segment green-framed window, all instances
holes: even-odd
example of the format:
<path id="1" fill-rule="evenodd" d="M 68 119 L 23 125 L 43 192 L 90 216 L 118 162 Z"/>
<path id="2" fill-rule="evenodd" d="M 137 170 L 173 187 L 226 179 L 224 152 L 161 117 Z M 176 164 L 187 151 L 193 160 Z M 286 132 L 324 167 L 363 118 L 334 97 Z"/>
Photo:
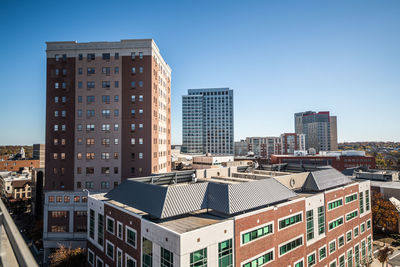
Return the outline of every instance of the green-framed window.
<path id="1" fill-rule="evenodd" d="M 329 243 L 329 253 L 331 254 L 336 251 L 336 242 L 335 240 Z"/>
<path id="2" fill-rule="evenodd" d="M 170 251 L 161 247 L 161 267 L 173 267 L 173 253 Z"/>
<path id="3" fill-rule="evenodd" d="M 360 267 L 360 263 L 359 250 L 359 245 L 357 244 L 354 249 L 355 266 L 356 267 Z"/>
<path id="4" fill-rule="evenodd" d="M 343 246 L 344 244 L 344 236 L 343 235 L 339 237 L 338 240 L 338 246 L 339 248 Z"/>
<path id="5" fill-rule="evenodd" d="M 370 218 L 367 222 L 367 229 L 370 229 L 371 227 L 371 222 Z"/>
<path id="6" fill-rule="evenodd" d="M 296 239 L 285 244 L 281 246 L 280 245 L 279 252 L 280 250 L 280 255 L 283 255 L 300 246 L 303 245 L 303 237 L 300 237 Z"/>
<path id="7" fill-rule="evenodd" d="M 310 240 L 314 238 L 314 223 L 313 210 L 310 210 L 306 212 L 306 219 L 307 235 L 307 240 Z"/>
<path id="8" fill-rule="evenodd" d="M 369 211 L 370 209 L 370 197 L 369 190 L 366 190 L 365 192 L 366 196 L 365 194 L 366 200 L 366 211 Z"/>
<path id="9" fill-rule="evenodd" d="M 334 209 L 343 205 L 343 201 L 342 199 L 338 199 L 338 200 L 330 202 L 329 204 L 328 202 L 328 210 L 330 210 Z"/>
<path id="10" fill-rule="evenodd" d="M 242 234 L 242 244 L 245 244 L 253 240 L 260 238 L 269 234 L 273 233 L 273 228 L 272 223 L 259 228 L 254 230 L 253 231 Z"/>
<path id="11" fill-rule="evenodd" d="M 218 246 L 218 257 L 219 267 L 232 267 L 233 265 L 233 256 L 232 239 L 230 239 L 219 243 Z"/>
<path id="12" fill-rule="evenodd" d="M 338 227 L 342 225 L 343 223 L 343 217 L 339 218 L 329 223 L 329 230 L 333 230 L 333 229 Z"/>
<path id="13" fill-rule="evenodd" d="M 104 242 L 104 230 L 103 226 L 104 224 L 103 219 L 104 221 L 104 216 L 102 214 L 98 214 L 98 236 L 97 241 L 99 245 L 103 246 Z"/>
<path id="14" fill-rule="evenodd" d="M 271 261 L 274 259 L 273 251 L 271 251 L 259 257 L 258 258 L 244 264 L 243 267 L 255 267 L 262 266 Z"/>
<path id="15" fill-rule="evenodd" d="M 363 223 L 360 225 L 360 229 L 361 233 L 364 233 L 365 231 L 365 223 Z"/>
<path id="16" fill-rule="evenodd" d="M 303 260 L 302 260 L 298 262 L 293 266 L 296 267 L 304 267 L 304 265 Z"/>
<path id="17" fill-rule="evenodd" d="M 325 233 L 325 208 L 326 207 L 322 206 L 318 208 L 318 232 L 320 235 L 324 233 Z"/>
<path id="18" fill-rule="evenodd" d="M 346 215 L 346 222 L 349 221 L 354 218 L 358 216 L 358 210 L 356 210 L 347 214 Z"/>
<path id="19" fill-rule="evenodd" d="M 279 221 L 279 229 L 282 229 L 294 224 L 302 221 L 302 213 L 298 213 L 300 214 L 297 214 L 288 218 L 283 219 Z"/>
<path id="20" fill-rule="evenodd" d="M 364 213 L 364 207 L 363 196 L 363 192 L 360 192 L 359 202 L 360 208 L 360 214 Z"/>
<path id="21" fill-rule="evenodd" d="M 310 254 L 307 258 L 307 267 L 310 267 L 315 265 L 316 263 L 316 254 L 314 253 L 312 254 Z"/>
<path id="22" fill-rule="evenodd" d="M 207 265 L 207 248 L 204 248 L 191 253 L 190 254 L 190 267 L 206 267 Z"/>
<path id="23" fill-rule="evenodd" d="M 352 232 L 350 231 L 346 233 L 346 242 L 350 242 L 352 239 Z"/>
<path id="24" fill-rule="evenodd" d="M 351 195 L 345 197 L 345 202 L 346 204 L 354 201 L 357 200 L 357 193 L 355 193 Z"/>
<path id="25" fill-rule="evenodd" d="M 347 253 L 347 259 L 348 265 L 346 266 L 350 267 L 353 267 L 353 261 L 352 250 L 349 250 Z"/>
<path id="26" fill-rule="evenodd" d="M 339 257 L 339 267 L 345 267 L 345 256 L 343 255 Z"/>
<path id="27" fill-rule="evenodd" d="M 326 258 L 327 255 L 326 250 L 326 246 L 325 246 L 319 249 L 319 261 L 321 261 Z"/>
<path id="28" fill-rule="evenodd" d="M 143 267 L 152 267 L 153 255 L 152 242 L 149 240 L 145 238 L 143 238 L 142 245 L 142 263 Z"/>
<path id="29" fill-rule="evenodd" d="M 354 238 L 356 238 L 359 234 L 359 227 L 358 226 L 354 228 Z"/>

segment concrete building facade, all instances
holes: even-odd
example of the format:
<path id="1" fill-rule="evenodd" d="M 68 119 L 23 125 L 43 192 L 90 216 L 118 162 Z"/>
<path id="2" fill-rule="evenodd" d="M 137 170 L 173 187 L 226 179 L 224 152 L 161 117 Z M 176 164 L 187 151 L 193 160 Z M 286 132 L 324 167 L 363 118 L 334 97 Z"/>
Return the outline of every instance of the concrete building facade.
<path id="1" fill-rule="evenodd" d="M 271 156 L 272 155 L 281 153 L 282 146 L 281 142 L 281 138 L 277 137 L 248 137 L 247 136 L 246 141 L 248 145 L 248 151 L 254 153 L 254 156 L 264 158 L 270 158 Z"/>
<path id="2" fill-rule="evenodd" d="M 188 95 L 182 96 L 182 112 L 183 128 L 182 132 L 183 136 L 182 153 L 195 154 L 204 154 L 209 153 L 213 154 L 234 155 L 234 149 L 233 96 L 233 90 L 226 88 L 214 88 L 210 89 L 188 89 Z"/>

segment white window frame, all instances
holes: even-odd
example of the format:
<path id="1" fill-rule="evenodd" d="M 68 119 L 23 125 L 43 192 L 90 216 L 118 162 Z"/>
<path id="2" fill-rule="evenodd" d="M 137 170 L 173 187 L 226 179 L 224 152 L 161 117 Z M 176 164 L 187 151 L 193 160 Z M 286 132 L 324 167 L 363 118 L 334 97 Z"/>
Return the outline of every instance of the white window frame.
<path id="1" fill-rule="evenodd" d="M 115 229 L 116 224 L 115 223 L 115 219 L 107 215 L 106 216 L 106 230 L 107 232 L 112 234 L 115 235 Z M 112 232 L 111 233 L 108 229 L 108 219 L 112 220 L 113 222 L 113 229 L 114 231 Z"/>
<path id="2" fill-rule="evenodd" d="M 119 262 L 118 261 L 118 252 L 122 253 L 121 254 L 121 263 L 120 261 L 121 267 L 123 267 L 124 263 L 123 251 L 119 248 L 117 246 L 116 261 L 115 259 L 116 263 L 116 266 L 118 267 Z"/>
<path id="3" fill-rule="evenodd" d="M 346 267 L 346 255 L 347 254 L 343 253 L 342 254 L 338 256 L 337 265 L 340 264 L 340 260 L 339 260 L 343 255 L 344 259 L 344 267 Z M 340 267 L 339 265 L 338 267 Z"/>
<path id="4" fill-rule="evenodd" d="M 304 222 L 304 216 L 303 211 L 299 211 L 301 212 L 294 213 L 278 219 L 278 232 L 282 230 L 284 230 L 288 229 L 293 226 L 298 224 Z M 298 222 L 283 228 L 280 228 L 280 221 L 284 220 L 291 217 L 298 215 L 298 214 L 302 214 L 302 220 Z"/>
<path id="5" fill-rule="evenodd" d="M 99 259 L 104 267 L 104 262 L 100 257 L 96 256 L 96 267 L 98 267 L 100 266 L 97 266 L 97 262 Z"/>
<path id="6" fill-rule="evenodd" d="M 333 240 L 328 243 L 328 251 L 329 255 L 331 255 L 336 252 L 337 248 L 337 240 L 335 239 Z M 330 244 L 332 243 L 335 242 L 335 250 L 332 252 L 330 252 Z"/>
<path id="7" fill-rule="evenodd" d="M 278 245 L 278 256 L 280 257 L 284 256 L 280 254 L 280 247 L 287 244 L 288 243 L 289 243 L 301 237 L 302 237 L 302 245 L 299 246 L 285 253 L 284 255 L 287 255 L 292 252 L 305 245 L 305 239 L 303 234 L 300 235 L 295 237 L 289 240 L 286 240 L 286 241 L 279 244 Z"/>
<path id="8" fill-rule="evenodd" d="M 342 198 L 344 197 L 341 197 L 337 198 L 328 202 L 327 203 L 326 207 L 327 211 L 328 212 L 332 211 L 343 206 L 344 206 L 344 201 L 346 201 Z M 341 199 L 342 199 L 342 205 L 334 208 L 333 209 L 329 209 L 329 204 L 338 200 Z"/>
<path id="9" fill-rule="evenodd" d="M 137 231 L 134 229 L 126 225 L 125 228 L 125 243 L 132 247 L 136 249 L 137 247 Z M 135 232 L 135 244 L 134 246 L 127 242 L 127 239 L 128 229 L 134 232 Z"/>
<path id="10" fill-rule="evenodd" d="M 357 209 L 355 209 L 352 211 L 345 214 L 345 218 L 346 222 L 348 222 L 358 217 L 359 217 L 360 214 L 359 213 L 358 207 Z M 347 215 L 354 212 L 357 211 L 357 216 L 354 217 L 348 220 L 347 219 Z"/>
<path id="11" fill-rule="evenodd" d="M 125 254 L 125 266 L 127 266 L 127 262 L 129 258 L 130 259 L 134 261 L 135 265 L 135 267 L 139 267 L 137 266 L 137 262 L 136 259 L 135 259 L 131 256 L 126 253 Z"/>
<path id="12" fill-rule="evenodd" d="M 366 223 L 364 222 L 362 223 L 360 223 L 360 234 L 363 234 L 366 230 Z M 364 224 L 364 230 L 362 233 L 361 230 L 362 228 L 361 227 L 362 224 Z"/>
<path id="13" fill-rule="evenodd" d="M 270 261 L 267 263 L 262 265 L 262 266 L 266 266 L 271 263 L 275 261 L 276 258 L 275 253 L 275 248 L 270 248 L 272 249 L 269 249 L 260 253 L 257 255 L 251 258 L 245 260 L 240 263 L 240 266 L 244 266 L 243 265 L 252 261 L 272 251 L 273 257 L 272 261 Z"/>
<path id="14" fill-rule="evenodd" d="M 350 230 L 346 232 L 345 237 L 345 243 L 347 244 L 351 242 L 352 242 L 353 238 L 354 238 L 352 230 Z M 347 235 L 350 231 L 351 235 L 351 240 L 349 241 L 347 241 Z"/>
<path id="15" fill-rule="evenodd" d="M 321 246 L 318 250 L 318 260 L 319 262 L 327 258 L 328 256 L 328 252 L 327 245 L 325 245 Z M 320 250 L 323 248 L 325 248 L 325 257 L 322 259 L 321 260 Z"/>
<path id="16" fill-rule="evenodd" d="M 368 230 L 372 228 L 372 223 L 371 219 L 369 219 L 365 222 L 366 226 L 365 225 L 366 229 L 367 230 Z M 370 226 L 368 229 L 368 222 L 370 222 Z"/>
<path id="17" fill-rule="evenodd" d="M 117 237 L 118 239 L 123 240 L 124 235 L 123 234 L 123 223 L 119 221 L 117 221 Z M 118 226 L 121 225 L 121 236 L 118 235 L 118 231 L 119 227 Z"/>
<path id="18" fill-rule="evenodd" d="M 115 251 L 115 245 L 113 243 L 106 239 L 105 253 L 107 257 L 114 261 L 115 255 L 114 257 Z M 108 254 L 108 250 L 107 247 L 109 244 L 112 245 L 113 249 L 113 255 L 112 259 Z"/>
<path id="19" fill-rule="evenodd" d="M 96 262 L 96 256 L 93 251 L 89 248 L 88 249 L 88 255 L 87 259 L 90 266 L 94 266 Z M 89 254 L 92 254 L 93 256 L 93 263 L 90 263 L 89 260 Z"/>
<path id="20" fill-rule="evenodd" d="M 338 249 L 344 246 L 346 243 L 345 235 L 343 234 L 339 236 L 337 240 L 337 247 Z M 339 238 L 342 237 L 343 237 L 343 241 L 344 241 L 342 246 L 339 245 Z"/>
<path id="21" fill-rule="evenodd" d="M 351 201 L 347 203 L 344 204 L 346 205 L 352 203 L 355 201 L 359 200 L 359 196 L 357 192 L 351 194 L 349 194 L 344 197 L 345 202 L 346 201 L 346 197 L 352 196 L 353 195 L 357 195 L 357 198 L 356 199 Z"/>
<path id="22" fill-rule="evenodd" d="M 309 267 L 308 257 L 313 254 L 314 254 L 314 257 L 315 261 L 314 265 L 311 266 L 316 266 L 318 262 L 317 259 L 317 253 L 318 252 L 314 251 L 312 252 L 307 255 L 307 267 Z"/>
<path id="23" fill-rule="evenodd" d="M 297 266 L 295 265 L 301 262 L 303 262 L 303 267 L 305 266 L 304 263 L 304 258 L 300 258 L 302 259 L 296 261 L 295 263 L 294 261 L 293 267 Z"/>
<path id="24" fill-rule="evenodd" d="M 354 239 L 358 237 L 360 234 L 360 229 L 358 224 L 357 226 L 353 228 L 353 237 Z M 355 234 L 356 231 L 354 230 L 358 229 L 358 234 L 356 237 Z"/>
<path id="25" fill-rule="evenodd" d="M 340 227 L 344 225 L 345 221 L 345 220 L 344 216 L 340 216 L 328 222 L 327 227 L 328 225 L 328 231 L 332 231 L 336 229 L 338 229 L 338 227 Z M 341 218 L 343 219 L 343 223 L 341 225 L 334 228 L 333 229 L 329 229 L 329 227 L 330 223 L 331 223 L 338 220 L 339 219 Z"/>
<path id="26" fill-rule="evenodd" d="M 337 259 L 332 260 L 329 264 L 329 267 L 330 267 L 332 263 L 335 263 L 335 266 L 337 267 Z"/>
<path id="27" fill-rule="evenodd" d="M 356 264 L 353 264 L 354 260 L 354 254 L 353 247 L 351 247 L 346 251 L 345 256 L 345 263 L 346 261 L 348 265 L 348 252 L 351 251 L 352 253 L 352 262 L 353 260 L 352 265 L 353 266 Z"/>
<path id="28" fill-rule="evenodd" d="M 256 226 L 252 228 L 244 230 L 240 232 L 240 246 L 245 246 L 257 240 L 259 240 L 265 237 L 269 236 L 274 233 L 274 221 L 270 221 L 261 225 Z M 242 239 L 243 234 L 250 232 L 257 229 L 262 228 L 270 224 L 271 224 L 272 224 L 272 232 L 264 236 L 253 240 L 245 244 L 243 244 L 243 237 Z"/>

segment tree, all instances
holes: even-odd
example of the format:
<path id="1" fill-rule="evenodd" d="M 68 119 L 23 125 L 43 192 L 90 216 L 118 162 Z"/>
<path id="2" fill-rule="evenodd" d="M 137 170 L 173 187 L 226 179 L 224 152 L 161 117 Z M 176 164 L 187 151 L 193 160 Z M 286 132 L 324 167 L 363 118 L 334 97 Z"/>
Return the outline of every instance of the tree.
<path id="1" fill-rule="evenodd" d="M 389 257 L 389 255 L 393 254 L 394 249 L 386 246 L 385 247 L 379 250 L 378 252 L 377 259 L 382 263 L 382 267 L 384 267 L 384 264 L 388 261 Z"/>
<path id="2" fill-rule="evenodd" d="M 379 231 L 383 229 L 391 231 L 395 229 L 397 225 L 398 219 L 398 212 L 394 205 L 388 200 L 384 199 L 382 194 L 373 191 L 372 198 L 372 213 L 373 225 L 375 229 Z"/>
<path id="3" fill-rule="evenodd" d="M 78 267 L 84 267 L 86 261 L 85 250 L 81 248 L 72 249 L 70 248 L 71 247 L 67 248 L 61 244 L 60 247 L 50 256 L 51 260 L 51 266 L 56 267 L 67 267 L 71 266 Z"/>

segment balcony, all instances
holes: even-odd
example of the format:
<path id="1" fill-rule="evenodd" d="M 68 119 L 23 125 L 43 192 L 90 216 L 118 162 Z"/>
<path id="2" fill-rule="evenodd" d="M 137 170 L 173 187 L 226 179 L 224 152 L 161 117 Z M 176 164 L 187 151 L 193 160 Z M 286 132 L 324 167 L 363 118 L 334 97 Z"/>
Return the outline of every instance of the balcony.
<path id="1" fill-rule="evenodd" d="M 38 266 L 38 265 L 29 248 L 25 242 L 18 229 L 5 206 L 2 200 L 0 200 L 0 224 L 1 222 L 0 231 L 1 240 L 0 247 L 1 251 L 0 258 L 1 262 L 0 263 L 1 266 L 30 266 L 34 267 Z"/>

